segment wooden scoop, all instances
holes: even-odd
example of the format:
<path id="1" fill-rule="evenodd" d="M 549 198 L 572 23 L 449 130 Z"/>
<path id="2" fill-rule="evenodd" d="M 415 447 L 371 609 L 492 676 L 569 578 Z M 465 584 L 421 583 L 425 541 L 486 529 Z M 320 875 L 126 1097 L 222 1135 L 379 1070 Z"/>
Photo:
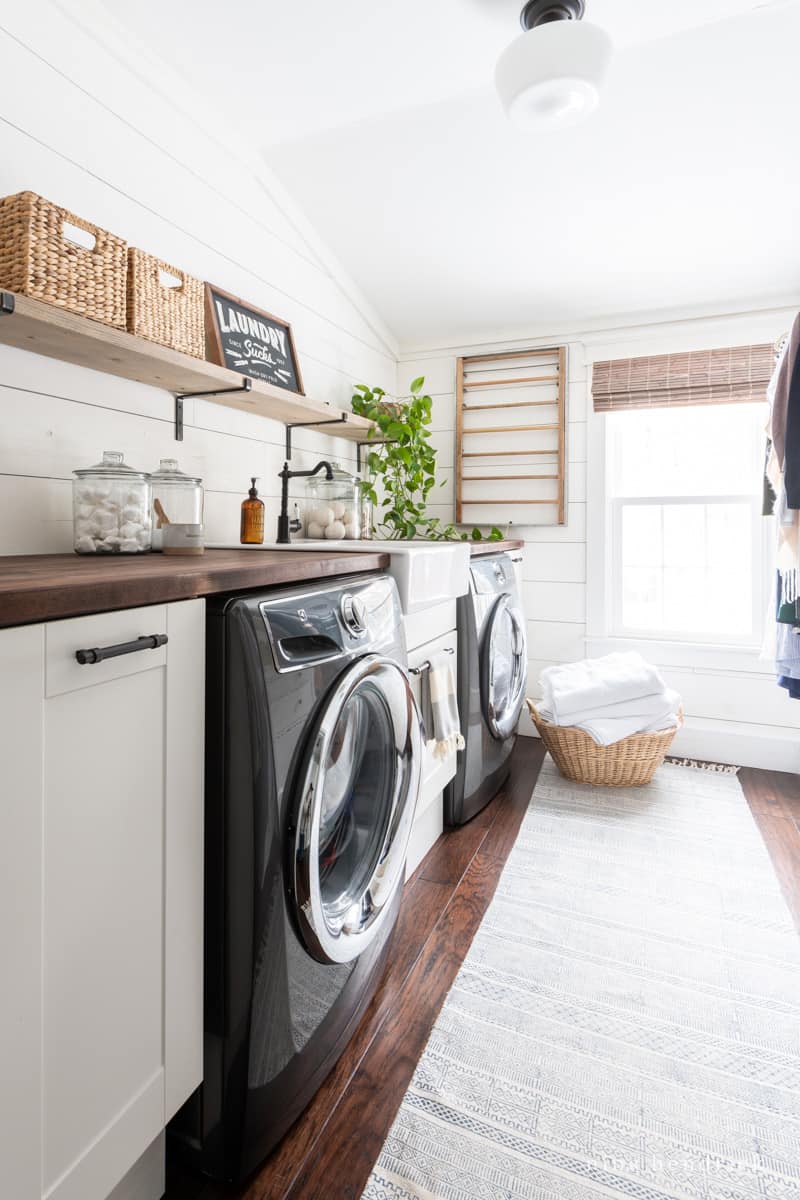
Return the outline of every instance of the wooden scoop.
<path id="1" fill-rule="evenodd" d="M 170 524 L 169 518 L 167 516 L 159 499 L 155 498 L 153 502 L 153 507 L 156 513 L 158 519 L 156 527 L 159 529 Z"/>

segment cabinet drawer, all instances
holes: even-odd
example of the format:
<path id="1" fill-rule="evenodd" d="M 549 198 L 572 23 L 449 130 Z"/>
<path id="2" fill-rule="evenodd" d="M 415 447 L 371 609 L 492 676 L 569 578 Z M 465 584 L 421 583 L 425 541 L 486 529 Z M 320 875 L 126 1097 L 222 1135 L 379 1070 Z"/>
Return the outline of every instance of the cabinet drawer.
<path id="1" fill-rule="evenodd" d="M 167 647 L 147 648 L 95 663 L 81 665 L 76 658 L 77 650 L 99 648 L 135 641 L 139 638 L 152 635 L 167 635 L 167 607 L 163 604 L 52 622 L 45 626 L 45 644 L 46 666 L 45 693 L 48 698 L 68 692 L 121 678 L 156 667 L 163 667 L 167 660 Z"/>
<path id="2" fill-rule="evenodd" d="M 455 630 L 456 626 L 456 601 L 452 600 L 434 606 L 417 613 L 403 616 L 406 644 L 410 657 L 417 648 Z"/>

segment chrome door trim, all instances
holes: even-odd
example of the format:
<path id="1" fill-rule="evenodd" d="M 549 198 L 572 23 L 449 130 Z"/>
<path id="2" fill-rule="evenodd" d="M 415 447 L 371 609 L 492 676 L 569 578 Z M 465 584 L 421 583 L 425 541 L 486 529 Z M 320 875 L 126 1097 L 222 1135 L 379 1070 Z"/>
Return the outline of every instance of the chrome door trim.
<path id="1" fill-rule="evenodd" d="M 514 733 L 525 699 L 527 668 L 527 642 L 523 618 L 518 609 L 513 606 L 511 593 L 504 593 L 498 599 L 487 621 L 484 652 L 481 657 L 481 698 L 484 718 L 492 736 L 503 742 Z M 508 704 L 503 712 L 496 711 L 493 697 L 492 650 L 493 635 L 503 611 L 507 611 L 512 627 L 512 676 Z"/>
<path id="2" fill-rule="evenodd" d="M 292 876 L 297 915 L 307 947 L 321 962 L 345 963 L 359 956 L 382 931 L 394 896 L 403 884 L 407 850 L 420 786 L 422 747 L 421 718 L 405 671 L 394 661 L 372 653 L 356 661 L 341 678 L 327 699 L 300 777 L 299 801 L 293 847 Z M 335 728 L 350 698 L 368 680 L 373 682 L 386 708 L 394 738 L 394 746 L 386 751 L 394 754 L 392 789 L 388 817 L 376 866 L 362 895 L 345 913 L 332 918 L 323 902 L 319 873 L 319 835 L 326 764 Z"/>

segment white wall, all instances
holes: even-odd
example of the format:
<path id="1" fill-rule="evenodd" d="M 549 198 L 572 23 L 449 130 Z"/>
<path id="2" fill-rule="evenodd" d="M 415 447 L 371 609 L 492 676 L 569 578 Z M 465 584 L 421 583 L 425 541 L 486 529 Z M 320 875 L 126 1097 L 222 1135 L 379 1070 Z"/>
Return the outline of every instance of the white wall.
<path id="1" fill-rule="evenodd" d="M 567 408 L 568 522 L 565 527 L 527 526 L 514 532 L 525 541 L 523 572 L 532 696 L 537 694 L 536 682 L 543 666 L 607 652 L 612 646 L 603 640 L 594 616 L 603 563 L 595 561 L 600 543 L 598 521 L 603 509 L 603 485 L 597 457 L 602 453 L 601 418 L 593 413 L 589 394 L 592 362 L 604 359 L 774 340 L 789 328 L 795 310 L 778 310 L 590 330 L 548 331 L 541 336 L 498 338 L 402 352 L 398 368 L 399 385 L 422 373 L 434 398 L 434 426 L 445 478 L 440 515 L 452 520 L 456 358 L 461 354 L 493 353 L 541 345 L 567 344 L 569 358 Z M 800 705 L 778 688 L 768 666 L 752 654 L 727 657 L 650 645 L 646 649 L 684 699 L 687 726 L 675 741 L 675 753 L 766 768 L 800 771 Z M 526 717 L 523 732 L 535 732 Z"/>
<path id="2" fill-rule="evenodd" d="M 4 6 L 0 27 L 0 196 L 30 188 L 177 265 L 292 322 L 307 394 L 348 408 L 353 383 L 361 381 L 395 389 L 396 346 L 391 335 L 306 224 L 247 138 L 254 113 L 239 123 L 235 96 L 220 107 L 225 126 L 173 72 L 118 30 L 97 0 L 27 0 L 26 4 Z M 173 397 L 162 391 L 0 346 L 0 554 L 64 551 L 71 549 L 71 470 L 98 461 L 104 449 L 121 449 L 132 466 L 153 470 L 161 456 L 177 456 L 183 468 L 202 476 L 206 485 L 206 521 L 209 540 L 238 541 L 239 508 L 253 474 L 261 476 L 269 537 L 277 517 L 285 429 L 278 423 L 201 400 L 186 402 L 184 443 L 173 441 Z M 307 466 L 322 454 L 354 463 L 353 443 L 297 431 L 293 466 Z M 180 54 L 180 48 L 164 46 L 165 55 Z"/>

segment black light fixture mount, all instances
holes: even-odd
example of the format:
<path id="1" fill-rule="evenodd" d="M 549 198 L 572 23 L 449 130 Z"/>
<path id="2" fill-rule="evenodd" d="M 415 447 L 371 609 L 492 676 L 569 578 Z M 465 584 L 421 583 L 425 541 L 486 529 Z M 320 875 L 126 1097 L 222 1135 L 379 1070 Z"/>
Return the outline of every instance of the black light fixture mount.
<path id="1" fill-rule="evenodd" d="M 523 6 L 520 16 L 520 22 L 523 30 L 528 31 L 550 22 L 565 20 L 581 20 L 585 12 L 585 0 L 529 0 Z"/>

